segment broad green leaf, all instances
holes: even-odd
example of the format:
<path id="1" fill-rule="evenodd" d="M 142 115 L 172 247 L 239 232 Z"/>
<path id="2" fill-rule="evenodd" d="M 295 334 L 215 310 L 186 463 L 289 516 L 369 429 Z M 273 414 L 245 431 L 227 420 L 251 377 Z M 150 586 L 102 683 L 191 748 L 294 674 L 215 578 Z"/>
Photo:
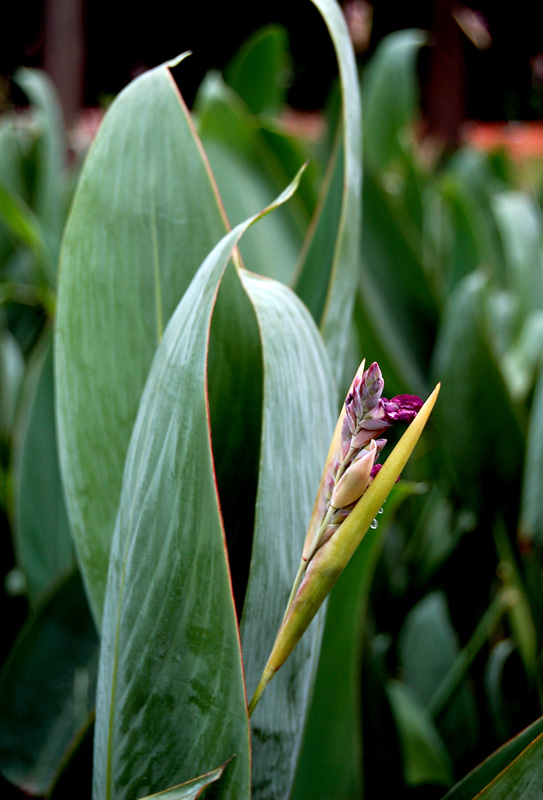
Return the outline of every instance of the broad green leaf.
<path id="1" fill-rule="evenodd" d="M 388 168 L 401 152 L 401 134 L 406 126 L 413 122 L 418 112 L 418 82 L 416 70 L 416 60 L 420 49 L 427 41 L 426 33 L 418 30 L 404 30 L 389 35 L 379 45 L 365 73 L 363 82 L 365 162 L 374 173 L 381 174 Z"/>
<path id="2" fill-rule="evenodd" d="M 255 526 L 250 575 L 241 624 L 241 637 L 246 681 L 249 694 L 255 689 L 282 618 L 299 561 L 322 469 L 335 423 L 336 391 L 324 344 L 308 311 L 291 291 L 280 283 L 242 272 L 242 281 L 254 305 L 262 339 L 264 370 L 262 434 Z M 252 719 L 253 798 L 269 799 L 289 796 L 291 789 L 320 646 L 322 616 L 308 632 L 283 670 L 262 700 Z"/>
<path id="3" fill-rule="evenodd" d="M 508 507 L 510 497 L 517 492 L 523 462 L 524 444 L 522 433 L 511 399 L 486 333 L 483 303 L 486 283 L 480 273 L 474 273 L 459 284 L 448 301 L 441 324 L 433 359 L 432 372 L 443 381 L 442 401 L 436 412 L 440 446 L 442 474 L 450 473 L 457 496 L 463 504 L 480 513 L 486 505 L 493 513 L 499 513 L 502 501 Z M 476 455 L 473 449 L 473 442 L 477 442 Z"/>
<path id="4" fill-rule="evenodd" d="M 355 58 L 346 23 L 336 0 L 312 0 L 324 19 L 336 51 L 342 92 L 342 147 L 331 157 L 330 176 L 339 165 L 336 160 L 342 150 L 343 183 L 341 195 L 336 197 L 336 183 L 333 179 L 327 182 L 308 235 L 296 282 L 296 290 L 303 300 L 313 295 L 311 283 L 316 280 L 325 291 L 318 294 L 325 300 L 307 305 L 321 329 L 329 352 L 337 382 L 343 378 L 343 364 L 356 292 L 361 216 L 361 185 L 362 177 L 361 154 L 361 108 Z M 323 240 L 334 240 L 333 254 L 323 253 L 315 243 Z"/>
<path id="5" fill-rule="evenodd" d="M 239 641 L 212 456 L 206 387 L 208 341 L 212 310 L 222 274 L 242 232 L 258 217 L 253 217 L 224 237 L 205 260 L 172 317 L 155 356 L 136 419 L 127 458 L 111 556 L 103 623 L 95 744 L 94 800 L 129 797 L 159 790 L 165 785 L 186 780 L 236 756 L 221 785 L 221 798 L 248 798 L 250 786 L 249 729 Z M 275 203 L 283 202 L 293 192 L 293 183 Z"/>
<path id="6" fill-rule="evenodd" d="M 449 616 L 444 595 L 436 590 L 418 603 L 408 614 L 399 636 L 399 651 L 403 678 L 416 692 L 423 706 L 429 706 L 441 683 L 452 667 L 459 652 L 459 646 Z M 449 748 L 456 756 L 463 755 L 473 749 L 477 740 L 478 725 L 474 699 L 466 683 L 462 682 L 450 701 L 438 718 L 438 727 Z"/>
<path id="7" fill-rule="evenodd" d="M 435 727 L 414 693 L 408 686 L 398 681 L 390 681 L 388 688 L 388 694 L 400 733 L 400 740 L 405 781 L 408 786 L 416 786 L 422 784 L 438 784 L 447 786 L 452 783 L 452 766 L 451 759 Z"/>
<path id="8" fill-rule="evenodd" d="M 32 354 L 23 388 L 14 454 L 15 490 L 15 521 L 17 560 L 26 577 L 29 598 L 33 604 L 45 588 L 73 565 L 73 549 L 63 495 L 58 462 L 56 436 L 52 341 L 48 332 Z"/>
<path id="9" fill-rule="evenodd" d="M 282 165 L 261 135 L 259 125 L 232 89 L 222 82 L 219 76 L 210 75 L 204 82 L 199 92 L 196 105 L 198 129 L 218 185 L 228 218 L 235 225 L 270 202 L 291 177 L 293 172 L 288 175 Z M 294 197 L 293 202 L 282 208 L 247 233 L 240 245 L 240 252 L 247 266 L 253 271 L 288 283 L 291 279 L 308 221 L 307 215 L 300 201 Z M 301 157 L 294 170 L 298 170 L 303 162 Z"/>
<path id="10" fill-rule="evenodd" d="M 95 619 L 100 622 L 105 589 L 109 551 L 118 506 L 125 455 L 145 380 L 164 327 L 202 260 L 226 229 L 209 169 L 186 108 L 165 65 L 142 75 L 118 96 L 106 116 L 84 166 L 63 243 L 58 311 L 56 363 L 60 456 L 69 514 L 78 554 Z"/>
<path id="11" fill-rule="evenodd" d="M 527 438 L 526 459 L 523 476 L 522 501 L 519 534 L 522 542 L 535 543 L 539 546 L 543 546 L 543 391 L 543 367 L 539 374 L 534 396 Z"/>
<path id="12" fill-rule="evenodd" d="M 94 704 L 98 658 L 98 641 L 79 574 L 75 572 L 62 583 L 22 629 L 0 676 L 0 769 L 8 779 L 30 795 L 41 795 L 51 790 L 67 756 L 91 721 Z"/>
<path id="13" fill-rule="evenodd" d="M 201 795 L 203 789 L 221 778 L 225 768 L 228 765 L 223 765 L 217 769 L 185 783 L 143 798 L 143 800 L 179 800 L 194 800 Z"/>
<path id="14" fill-rule="evenodd" d="M 253 114 L 272 113 L 280 109 L 285 99 L 289 65 L 288 38 L 286 30 L 278 25 L 269 25 L 258 30 L 244 43 L 227 66 L 225 72 L 225 80 L 239 95 Z"/>
<path id="15" fill-rule="evenodd" d="M 506 743 L 487 758 L 449 791 L 443 800 L 472 800 L 477 795 L 484 790 L 486 786 L 496 779 L 496 786 L 501 786 L 505 793 L 500 796 L 510 798 L 509 794 L 500 783 L 501 777 L 508 773 L 504 772 L 521 753 L 525 752 L 527 747 L 539 737 L 543 731 L 543 718 L 540 718 L 510 741 Z M 541 787 L 541 778 L 538 783 Z M 536 770 L 533 775 L 538 775 Z M 541 756 L 539 758 L 541 764 Z"/>

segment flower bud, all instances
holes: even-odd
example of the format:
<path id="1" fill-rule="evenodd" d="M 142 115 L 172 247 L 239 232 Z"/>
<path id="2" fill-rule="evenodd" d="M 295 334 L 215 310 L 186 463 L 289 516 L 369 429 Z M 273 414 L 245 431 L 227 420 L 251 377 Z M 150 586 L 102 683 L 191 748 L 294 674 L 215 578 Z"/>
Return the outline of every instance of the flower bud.
<path id="1" fill-rule="evenodd" d="M 376 442 L 372 439 L 368 449 L 362 450 L 355 460 L 351 463 L 334 488 L 330 502 L 331 507 L 338 509 L 342 508 L 354 502 L 360 498 L 364 492 L 368 484 L 377 452 Z"/>

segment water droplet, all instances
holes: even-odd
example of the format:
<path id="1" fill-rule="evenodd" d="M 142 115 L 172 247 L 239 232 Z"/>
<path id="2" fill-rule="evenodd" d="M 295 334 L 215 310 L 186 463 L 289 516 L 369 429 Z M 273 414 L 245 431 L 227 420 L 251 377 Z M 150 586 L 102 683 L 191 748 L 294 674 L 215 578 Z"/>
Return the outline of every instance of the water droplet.
<path id="1" fill-rule="evenodd" d="M 378 527 L 378 523 L 377 519 L 373 519 L 370 525 L 371 530 L 372 529 L 376 529 Z"/>
<path id="2" fill-rule="evenodd" d="M 382 508 L 384 507 L 381 507 L 378 512 L 378 514 L 383 514 L 384 509 Z"/>

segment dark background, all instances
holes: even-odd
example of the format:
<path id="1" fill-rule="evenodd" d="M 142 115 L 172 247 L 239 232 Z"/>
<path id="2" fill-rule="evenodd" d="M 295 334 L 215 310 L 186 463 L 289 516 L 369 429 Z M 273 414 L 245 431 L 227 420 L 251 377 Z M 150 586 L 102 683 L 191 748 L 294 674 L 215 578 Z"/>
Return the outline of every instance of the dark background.
<path id="1" fill-rule="evenodd" d="M 8 77 L 19 65 L 44 67 L 53 78 L 61 94 L 68 122 L 80 108 L 97 106 L 107 95 L 115 95 L 138 73 L 190 49 L 194 54 L 183 67 L 183 92 L 190 105 L 201 78 L 209 68 L 222 68 L 238 47 L 258 27 L 271 22 L 283 23 L 289 33 L 294 69 L 288 100 L 295 108 L 313 110 L 323 106 L 336 69 L 333 51 L 321 17 L 309 0 L 276 0 L 272 3 L 168 2 L 162 0 L 141 4 L 95 0 L 29 0 L 8 6 L 1 14 L 0 73 Z M 408 3 L 403 0 L 376 0 L 373 6 L 373 26 L 369 49 L 359 58 L 362 64 L 386 33 L 403 28 L 418 27 L 430 31 L 432 46 L 422 49 L 420 69 L 423 104 L 428 127 L 453 143 L 464 119 L 484 120 L 534 119 L 543 117 L 543 54 L 543 22 L 543 4 L 527 0 L 497 4 L 487 0 L 480 0 L 474 10 L 481 12 L 493 41 L 488 51 L 478 50 L 456 23 L 451 12 L 460 5 L 452 0 L 428 0 Z"/>

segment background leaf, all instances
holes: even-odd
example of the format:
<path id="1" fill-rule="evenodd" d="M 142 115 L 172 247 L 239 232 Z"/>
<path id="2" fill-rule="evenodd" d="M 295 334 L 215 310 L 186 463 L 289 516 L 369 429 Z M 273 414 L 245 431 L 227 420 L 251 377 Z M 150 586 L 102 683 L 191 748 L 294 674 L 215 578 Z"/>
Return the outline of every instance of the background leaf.
<path id="1" fill-rule="evenodd" d="M 51 790 L 66 759 L 92 720 L 98 661 L 98 641 L 79 574 L 73 573 L 61 583 L 22 630 L 0 676 L 0 769 L 7 778 L 29 795 L 42 795 Z M 21 726 L 24 722 L 24 736 L 21 736 Z"/>
<path id="2" fill-rule="evenodd" d="M 286 83 L 289 61 L 287 31 L 280 25 L 269 25 L 258 30 L 245 41 L 225 70 L 225 81 L 239 94 L 253 115 L 278 111 L 284 103 L 286 92 Z"/>
<path id="3" fill-rule="evenodd" d="M 41 593 L 56 579 L 73 565 L 74 555 L 60 477 L 56 440 L 55 405 L 52 340 L 48 331 L 39 346 L 33 353 L 23 387 L 16 445 L 14 449 L 15 473 L 15 520 L 17 560 L 26 577 L 29 598 L 34 604 Z"/>

